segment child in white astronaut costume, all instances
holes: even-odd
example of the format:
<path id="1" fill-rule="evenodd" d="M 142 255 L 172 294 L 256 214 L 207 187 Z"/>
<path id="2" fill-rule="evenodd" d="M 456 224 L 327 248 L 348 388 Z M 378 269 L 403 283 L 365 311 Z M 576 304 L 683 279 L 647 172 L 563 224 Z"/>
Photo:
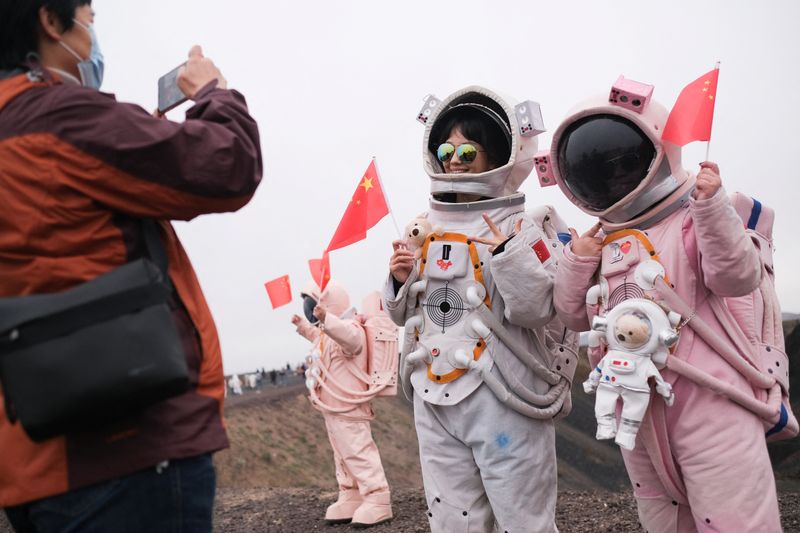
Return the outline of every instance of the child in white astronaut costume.
<path id="1" fill-rule="evenodd" d="M 555 357 L 544 327 L 553 317 L 552 290 L 557 258 L 561 248 L 556 231 L 567 231 L 551 208 L 543 207 L 526 214 L 524 194 L 517 191 L 532 169 L 537 134 L 542 131 L 536 103 L 526 102 L 516 107 L 486 88 L 468 87 L 441 101 L 429 97 L 418 119 L 426 124 L 423 146 L 424 167 L 431 180 L 430 211 L 425 215 L 433 230 L 426 238 L 421 253 L 407 249 L 405 241 L 395 241 L 384 297 L 387 309 L 394 322 L 406 328 L 402 367 L 413 388 L 414 413 L 430 524 L 432 532 L 555 531 L 556 469 L 554 417 L 569 411 L 569 388 L 577 357 L 567 349 Z M 559 341 L 572 335 L 562 330 Z"/>
<path id="2" fill-rule="evenodd" d="M 313 343 L 318 359 L 324 366 L 326 374 L 309 375 L 311 403 L 323 414 L 328 435 L 333 451 L 339 494 L 338 500 L 327 508 L 325 518 L 328 523 L 344 523 L 352 521 L 353 525 L 364 527 L 384 522 L 392 518 L 390 491 L 384 472 L 379 452 L 371 434 L 370 421 L 375 417 L 369 400 L 351 404 L 355 393 L 347 394 L 342 391 L 364 391 L 367 387 L 354 373 L 367 371 L 367 341 L 364 328 L 356 317 L 347 315 L 350 308 L 349 298 L 343 287 L 335 280 L 330 280 L 321 295 L 316 285 L 310 286 L 303 292 L 305 318 L 295 315 L 291 319 L 298 333 Z M 328 387 L 322 387 L 324 381 L 334 382 L 341 387 L 338 392 Z M 312 362 L 311 370 L 321 366 Z"/>
<path id="3" fill-rule="evenodd" d="M 600 440 L 616 438 L 616 444 L 631 451 L 635 446 L 636 435 L 650 400 L 649 378 L 655 380 L 655 391 L 663 397 L 669 407 L 674 401 L 671 385 L 662 379 L 652 357 L 665 361 L 668 347 L 674 344 L 678 338 L 665 312 L 653 302 L 643 299 L 630 299 L 616 306 L 604 317 L 595 317 L 589 337 L 589 350 L 598 349 L 602 338 L 609 349 L 583 384 L 586 393 L 596 393 L 595 412 L 598 425 L 596 438 Z M 615 418 L 619 398 L 622 402 L 619 430 Z"/>

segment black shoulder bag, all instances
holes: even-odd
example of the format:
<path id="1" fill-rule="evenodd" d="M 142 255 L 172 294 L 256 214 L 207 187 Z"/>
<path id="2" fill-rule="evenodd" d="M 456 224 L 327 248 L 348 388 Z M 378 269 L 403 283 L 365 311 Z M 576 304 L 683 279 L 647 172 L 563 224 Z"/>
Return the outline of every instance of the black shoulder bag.
<path id="1" fill-rule="evenodd" d="M 61 293 L 0 298 L 0 380 L 4 395 L 6 415 L 11 423 L 19 421 L 32 440 L 39 441 L 55 436 L 98 426 L 133 413 L 147 406 L 185 391 L 188 387 L 188 373 L 183 346 L 169 304 L 173 288 L 169 279 L 167 257 L 153 220 L 142 220 L 146 245 L 152 260 L 141 258 Z"/>

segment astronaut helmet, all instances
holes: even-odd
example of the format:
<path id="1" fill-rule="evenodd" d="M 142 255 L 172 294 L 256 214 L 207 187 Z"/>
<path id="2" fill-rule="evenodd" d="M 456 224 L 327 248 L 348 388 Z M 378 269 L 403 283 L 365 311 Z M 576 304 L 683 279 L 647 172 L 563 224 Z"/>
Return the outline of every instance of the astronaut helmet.
<path id="1" fill-rule="evenodd" d="M 643 298 L 632 298 L 622 302 L 609 311 L 604 317 L 596 317 L 592 325 L 592 329 L 604 332 L 609 349 L 625 351 L 627 353 L 642 355 L 666 354 L 669 347 L 673 346 L 678 340 L 678 334 L 675 328 L 682 318 L 674 312 L 670 312 L 660 305 L 650 300 Z"/>
<path id="2" fill-rule="evenodd" d="M 681 147 L 660 139 L 669 114 L 665 107 L 652 99 L 653 86 L 633 81 L 620 76 L 609 93 L 592 98 L 575 107 L 555 131 L 549 153 L 536 155 L 537 172 L 542 185 L 558 185 L 571 202 L 588 214 L 600 218 L 606 231 L 634 227 L 645 227 L 656 222 L 687 201 L 694 181 L 681 164 Z"/>
<path id="3" fill-rule="evenodd" d="M 464 193 L 483 198 L 497 198 L 513 195 L 533 169 L 533 156 L 536 152 L 537 142 L 535 136 L 544 131 L 538 103 L 528 101 L 519 104 L 488 89 L 477 86 L 469 86 L 454 93 L 442 100 L 429 95 L 417 119 L 426 125 L 423 140 L 423 166 L 431 181 L 431 195 L 441 200 L 449 193 Z M 446 172 L 446 163 L 456 153 L 460 161 L 468 163 L 485 159 L 487 163 L 482 171 Z M 455 126 L 470 143 L 457 146 L 447 142 Z M 474 150 L 473 142 L 479 144 L 484 150 Z"/>
<path id="4" fill-rule="evenodd" d="M 314 281 L 307 284 L 302 291 L 304 313 L 306 317 L 312 324 L 316 324 L 319 320 L 313 315 L 313 311 L 317 304 L 322 306 L 329 312 L 338 317 L 343 317 L 354 311 L 350 306 L 350 298 L 343 284 L 339 283 L 337 280 L 331 279 L 326 285 L 324 290 L 320 292 L 318 285 Z"/>

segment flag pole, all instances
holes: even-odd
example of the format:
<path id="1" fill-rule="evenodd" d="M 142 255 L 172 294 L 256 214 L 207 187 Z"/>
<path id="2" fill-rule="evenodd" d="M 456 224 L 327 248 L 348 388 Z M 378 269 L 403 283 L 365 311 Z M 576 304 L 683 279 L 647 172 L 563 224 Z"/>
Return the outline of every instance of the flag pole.
<path id="1" fill-rule="evenodd" d="M 707 143 L 705 158 L 705 161 L 709 161 L 709 154 L 710 150 L 711 138 L 710 131 L 709 133 L 709 139 Z M 717 60 L 715 64 L 715 70 L 719 70 L 721 62 L 721 61 Z M 712 121 L 711 127 L 713 130 L 713 118 Z M 716 105 L 716 102 L 714 102 L 714 105 Z M 716 99 L 716 94 L 714 96 Z"/>
<path id="2" fill-rule="evenodd" d="M 394 215 L 394 212 L 391 206 L 386 189 L 384 185 L 380 176 L 380 172 L 377 163 L 376 157 L 372 156 L 372 161 L 375 167 L 376 172 L 376 176 L 379 182 L 385 198 L 388 210 L 397 233 L 398 239 L 402 239 L 403 237 Z"/>
<path id="3" fill-rule="evenodd" d="M 325 257 L 328 252 L 329 251 L 325 250 L 322 257 L 322 265 L 320 276 L 320 297 L 326 285 L 325 281 L 326 269 L 326 261 L 324 261 Z"/>
<path id="4" fill-rule="evenodd" d="M 330 258 L 329 260 L 329 252 L 327 249 L 323 251 L 322 260 L 320 279 L 320 296 L 327 284 L 326 285 L 325 279 L 325 275 L 328 273 L 327 270 L 329 267 Z M 327 256 L 327 261 L 325 260 Z"/>

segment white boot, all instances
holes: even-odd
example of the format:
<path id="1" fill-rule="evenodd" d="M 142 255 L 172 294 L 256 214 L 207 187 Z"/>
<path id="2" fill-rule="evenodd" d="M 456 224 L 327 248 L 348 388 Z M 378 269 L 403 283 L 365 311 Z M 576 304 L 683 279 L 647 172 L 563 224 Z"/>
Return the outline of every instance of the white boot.
<path id="1" fill-rule="evenodd" d="M 628 450 L 633 450 L 635 446 L 636 433 L 632 433 L 624 431 L 617 433 L 615 441 L 621 448 Z"/>
<path id="2" fill-rule="evenodd" d="M 613 420 L 610 423 L 606 422 L 598 421 L 596 437 L 597 440 L 605 440 L 614 438 L 617 433 L 616 426 Z"/>
<path id="3" fill-rule="evenodd" d="M 353 517 L 355 512 L 363 504 L 363 499 L 357 489 L 340 491 L 337 501 L 329 506 L 326 511 L 325 520 L 329 523 L 345 523 L 350 522 Z"/>
<path id="4" fill-rule="evenodd" d="M 359 528 L 368 527 L 388 521 L 393 517 L 389 491 L 381 493 L 375 493 L 365 496 L 363 502 L 354 513 L 352 519 L 352 526 Z"/>

